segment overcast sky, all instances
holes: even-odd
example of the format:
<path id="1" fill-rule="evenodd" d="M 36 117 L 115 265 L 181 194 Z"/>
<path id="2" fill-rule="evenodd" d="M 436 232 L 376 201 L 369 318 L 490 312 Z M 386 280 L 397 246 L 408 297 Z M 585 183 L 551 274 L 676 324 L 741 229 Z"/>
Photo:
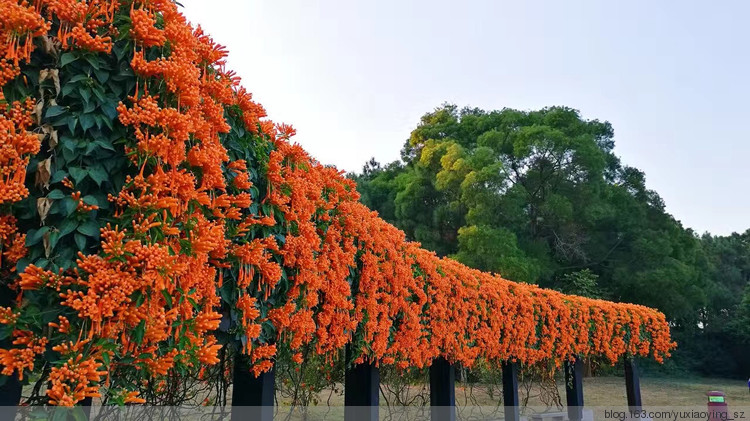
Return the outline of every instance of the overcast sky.
<path id="1" fill-rule="evenodd" d="M 321 162 L 348 171 L 358 171 L 371 156 L 385 163 L 399 158 L 399 150 L 423 114 L 446 102 L 492 110 L 504 108 L 535 109 L 556 104 L 579 109 L 585 118 L 611 121 L 615 130 L 616 152 L 625 163 L 646 171 L 648 187 L 659 192 L 671 214 L 696 231 L 723 234 L 750 229 L 749 174 L 750 97 L 748 45 L 750 1 L 628 1 L 426 0 L 180 0 L 190 21 L 201 26 L 230 51 L 229 64 L 243 79 L 243 84 L 266 109 L 273 121 L 291 123 L 297 130 L 296 140 Z"/>

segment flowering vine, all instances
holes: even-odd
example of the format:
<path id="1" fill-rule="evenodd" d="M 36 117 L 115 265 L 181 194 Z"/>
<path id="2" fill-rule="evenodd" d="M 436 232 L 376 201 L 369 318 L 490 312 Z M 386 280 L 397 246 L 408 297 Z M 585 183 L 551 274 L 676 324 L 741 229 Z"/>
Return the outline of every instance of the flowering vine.
<path id="1" fill-rule="evenodd" d="M 140 392 L 159 393 L 170 374 L 205 373 L 205 367 L 217 364 L 224 349 L 247 356 L 255 374 L 271 369 L 279 346 L 288 347 L 299 364 L 305 345 L 332 361 L 350 343 L 356 360 L 423 368 L 439 355 L 471 367 L 477 360 L 562 361 L 573 355 L 602 355 L 614 361 L 624 354 L 651 356 L 660 362 L 674 347 L 664 315 L 652 309 L 565 295 L 480 272 L 424 250 L 360 203 L 354 184 L 335 169 L 321 165 L 291 140 L 294 128 L 266 120 L 264 110 L 225 67 L 226 51 L 183 17 L 171 0 L 0 0 L 0 40 L 4 53 L 0 65 L 0 271 L 7 301 L 0 309 L 0 369 L 3 375 L 27 378 L 30 372 L 44 373 L 49 383 L 45 398 L 53 405 L 73 405 L 90 396 L 122 403 L 146 402 Z"/>

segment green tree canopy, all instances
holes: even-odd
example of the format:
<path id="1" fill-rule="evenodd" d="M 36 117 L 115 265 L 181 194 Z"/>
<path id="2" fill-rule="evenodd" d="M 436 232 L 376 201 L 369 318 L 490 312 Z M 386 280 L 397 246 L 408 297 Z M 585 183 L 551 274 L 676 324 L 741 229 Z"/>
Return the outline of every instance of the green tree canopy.
<path id="1" fill-rule="evenodd" d="M 403 161 L 382 166 L 373 160 L 355 177 L 363 193 L 362 200 L 426 247 L 479 269 L 497 272 L 510 279 L 561 288 L 570 274 L 586 270 L 598 278 L 597 285 L 609 298 L 657 306 L 673 319 L 690 320 L 695 317 L 693 309 L 706 301 L 694 263 L 699 249 L 699 240 L 665 212 L 663 202 L 657 193 L 647 189 L 643 172 L 623 164 L 614 153 L 613 128 L 608 122 L 583 119 L 577 110 L 565 107 L 551 107 L 536 111 L 503 110 L 491 111 L 445 105 L 424 116 L 402 149 Z"/>
<path id="2" fill-rule="evenodd" d="M 401 151 L 401 161 L 383 165 L 371 159 L 360 174 L 352 174 L 362 193 L 362 201 L 429 249 L 479 269 L 496 272 L 512 280 L 535 283 L 573 294 L 637 303 L 658 308 L 671 320 L 679 346 L 674 360 L 685 370 L 742 377 L 750 367 L 750 359 L 744 349 L 750 341 L 750 232 L 723 237 L 697 235 L 666 212 L 662 197 L 647 187 L 645 173 L 621 162 L 614 152 L 614 130 L 608 122 L 583 119 L 577 110 L 561 106 L 532 111 L 508 109 L 493 111 L 444 105 L 424 115 Z"/>

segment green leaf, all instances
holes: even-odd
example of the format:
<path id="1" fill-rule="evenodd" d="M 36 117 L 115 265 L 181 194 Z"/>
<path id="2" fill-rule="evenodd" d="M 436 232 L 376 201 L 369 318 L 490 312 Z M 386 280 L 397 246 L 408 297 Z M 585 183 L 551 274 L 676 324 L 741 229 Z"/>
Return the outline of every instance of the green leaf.
<path id="1" fill-rule="evenodd" d="M 84 105 L 83 111 L 84 115 L 86 114 L 93 113 L 97 106 L 98 105 L 94 102 L 85 102 Z M 81 124 L 82 124 L 83 127 L 83 121 Z"/>
<path id="2" fill-rule="evenodd" d="M 89 89 L 86 88 L 85 88 L 78 89 L 85 106 L 89 103 L 91 97 L 91 93 Z"/>
<path id="3" fill-rule="evenodd" d="M 145 332 L 145 320 L 142 320 L 134 330 L 133 333 L 133 338 L 136 343 L 139 344 L 142 342 Z"/>
<path id="4" fill-rule="evenodd" d="M 78 74 L 74 76 L 73 76 L 68 83 L 73 83 L 81 81 L 90 79 L 90 77 L 86 74 Z"/>
<path id="5" fill-rule="evenodd" d="M 66 171 L 62 170 L 57 170 L 53 175 L 50 180 L 50 183 L 58 183 L 60 182 L 68 175 Z"/>
<path id="6" fill-rule="evenodd" d="M 31 262 L 31 260 L 28 256 L 19 260 L 16 266 L 16 273 L 23 273 L 28 266 Z"/>
<path id="7" fill-rule="evenodd" d="M 109 78 L 110 73 L 107 71 L 94 71 L 95 74 L 100 83 L 106 83 Z"/>
<path id="8" fill-rule="evenodd" d="M 99 187 L 108 179 L 108 175 L 106 171 L 100 166 L 94 166 L 96 167 L 89 168 L 88 172 L 90 177 L 96 182 Z"/>
<path id="9" fill-rule="evenodd" d="M 60 67 L 63 67 L 71 63 L 77 59 L 77 57 L 71 52 L 65 52 L 60 58 Z"/>
<path id="10" fill-rule="evenodd" d="M 43 238 L 46 233 L 51 229 L 47 225 L 37 230 L 33 229 L 28 231 L 26 239 L 26 247 L 30 247 L 35 245 L 39 243 Z"/>
<path id="11" fill-rule="evenodd" d="M 113 145 L 109 142 L 99 139 L 94 142 L 98 147 L 111 151 L 115 151 L 115 149 Z"/>
<path id="12" fill-rule="evenodd" d="M 50 192 L 47 196 L 48 199 L 59 200 L 64 198 L 65 197 L 64 193 L 60 190 L 59 189 L 55 189 L 51 191 Z"/>
<path id="13" fill-rule="evenodd" d="M 78 142 L 74 139 L 70 137 L 66 136 L 62 136 L 60 139 L 60 144 L 63 147 L 64 151 L 68 151 L 75 152 L 77 148 L 77 144 Z"/>
<path id="14" fill-rule="evenodd" d="M 135 298 L 135 305 L 136 307 L 140 307 L 143 302 L 144 302 L 145 298 L 141 291 L 136 291 L 134 292 Z"/>
<path id="15" fill-rule="evenodd" d="M 115 105 L 109 102 L 102 104 L 101 109 L 104 113 L 110 120 L 114 120 L 118 117 L 118 113 Z"/>
<path id="16" fill-rule="evenodd" d="M 96 86 L 91 90 L 98 99 L 100 103 L 103 103 L 107 101 L 107 99 L 103 91 L 99 86 Z"/>
<path id="17" fill-rule="evenodd" d="M 124 365 L 133 363 L 135 359 L 133 356 L 126 356 L 128 357 L 124 357 L 119 360 L 119 363 Z"/>
<path id="18" fill-rule="evenodd" d="M 64 236 L 69 234 L 74 231 L 75 231 L 78 225 L 78 222 L 71 218 L 67 218 L 59 225 L 58 229 L 60 230 L 60 236 Z"/>
<path id="19" fill-rule="evenodd" d="M 76 245 L 80 251 L 85 251 L 86 249 L 87 240 L 86 236 L 82 235 L 78 233 L 75 233 L 74 238 Z"/>
<path id="20" fill-rule="evenodd" d="M 80 183 L 88 174 L 88 171 L 84 169 L 75 167 L 70 167 L 68 170 L 76 183 Z"/>
<path id="21" fill-rule="evenodd" d="M 173 305 L 172 298 L 166 289 L 163 289 L 161 292 L 163 296 L 169 307 L 170 309 Z"/>
<path id="22" fill-rule="evenodd" d="M 113 120 L 108 118 L 105 116 L 98 114 L 96 116 L 97 123 L 97 127 L 101 129 L 102 125 L 106 125 L 110 130 L 114 130 Z"/>
<path id="23" fill-rule="evenodd" d="M 91 66 L 93 68 L 96 70 L 100 70 L 100 63 L 97 57 L 92 55 L 86 55 L 84 58 Z"/>
<path id="24" fill-rule="evenodd" d="M 54 249 L 58 242 L 61 236 L 59 231 L 52 231 L 49 237 L 49 239 L 50 249 Z"/>
<path id="25" fill-rule="evenodd" d="M 62 199 L 60 206 L 65 211 L 63 212 L 64 216 L 67 216 L 72 214 L 76 211 L 78 203 L 69 196 Z"/>
<path id="26" fill-rule="evenodd" d="M 47 109 L 45 113 L 45 118 L 51 118 L 59 116 L 67 112 L 67 109 L 62 106 L 56 105 L 48 108 Z"/>
<path id="27" fill-rule="evenodd" d="M 11 337 L 11 335 L 14 329 L 14 327 L 9 325 L 0 325 L 0 341 L 4 340 Z M 4 375 L 0 375 L 0 386 L 1 388 L 4 383 L 7 378 L 8 377 Z"/>
<path id="28" fill-rule="evenodd" d="M 98 206 L 99 203 L 97 199 L 92 195 L 87 195 L 82 198 L 82 199 L 85 204 L 90 205 Z"/>
<path id="29" fill-rule="evenodd" d="M 93 127 L 95 123 L 95 119 L 93 115 L 91 114 L 81 114 L 79 117 L 79 121 L 83 130 L 86 131 Z M 87 111 L 88 112 L 93 111 L 93 107 L 91 110 Z"/>
<path id="30" fill-rule="evenodd" d="M 66 97 L 77 90 L 77 86 L 75 84 L 71 83 L 67 83 L 62 87 L 61 92 L 62 97 Z"/>
<path id="31" fill-rule="evenodd" d="M 94 220 L 90 220 L 77 227 L 77 231 L 80 233 L 90 237 L 98 238 L 100 232 L 100 228 L 98 223 Z"/>

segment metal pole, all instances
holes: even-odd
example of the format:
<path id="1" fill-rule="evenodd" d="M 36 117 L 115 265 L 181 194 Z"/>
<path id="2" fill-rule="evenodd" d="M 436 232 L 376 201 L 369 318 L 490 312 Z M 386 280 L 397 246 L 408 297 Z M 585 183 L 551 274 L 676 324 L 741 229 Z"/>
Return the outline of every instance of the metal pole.
<path id="1" fill-rule="evenodd" d="M 566 392 L 566 398 L 568 409 L 568 416 L 571 421 L 580 421 L 583 417 L 583 408 L 584 404 L 583 391 L 583 361 L 576 356 L 574 361 L 565 361 L 565 368 Z"/>
<path id="2" fill-rule="evenodd" d="M 14 407 L 19 405 L 22 397 L 22 386 L 17 376 L 13 375 L 9 376 L 4 376 L 0 375 L 0 377 L 5 377 L 5 381 L 0 388 L 0 406 L 6 407 L 10 406 Z M 0 285 L 0 306 L 7 307 L 12 305 L 13 292 L 6 285 Z M 9 349 L 12 345 L 12 338 L 8 338 L 0 341 L 0 348 Z"/>
<path id="3" fill-rule="evenodd" d="M 345 421 L 377 421 L 379 414 L 379 389 L 380 379 L 378 367 L 372 361 L 360 364 L 354 365 L 347 367 L 345 374 Z M 352 361 L 352 353 L 350 347 L 347 347 L 347 364 Z"/>
<path id="4" fill-rule="evenodd" d="M 520 421 L 519 397 L 518 390 L 518 374 L 519 368 L 516 362 L 507 361 L 502 364 L 503 401 L 505 417 L 505 421 Z"/>
<path id="5" fill-rule="evenodd" d="M 236 355 L 233 376 L 232 409 L 232 419 L 236 421 L 250 419 L 264 421 L 273 421 L 275 394 L 275 369 L 262 373 L 257 377 L 251 372 L 246 355 Z"/>
<path id="6" fill-rule="evenodd" d="M 431 421 L 456 421 L 455 402 L 455 367 L 449 361 L 442 357 L 435 359 L 430 367 L 430 394 L 431 416 Z"/>
<path id="7" fill-rule="evenodd" d="M 639 374 L 637 366 L 634 357 L 626 357 L 624 362 L 625 368 L 626 391 L 627 395 L 627 401 L 629 408 L 633 411 L 638 411 L 641 409 L 642 405 Z"/>

